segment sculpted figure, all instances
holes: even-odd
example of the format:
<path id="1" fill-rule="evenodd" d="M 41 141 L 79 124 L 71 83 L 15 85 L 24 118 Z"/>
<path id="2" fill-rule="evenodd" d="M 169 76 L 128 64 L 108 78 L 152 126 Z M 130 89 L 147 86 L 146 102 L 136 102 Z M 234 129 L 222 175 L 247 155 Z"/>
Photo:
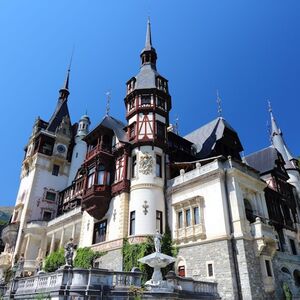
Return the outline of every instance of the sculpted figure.
<path id="1" fill-rule="evenodd" d="M 155 236 L 154 237 L 154 241 L 155 251 L 160 253 L 161 251 L 161 246 L 162 236 L 157 229 Z"/>
<path id="2" fill-rule="evenodd" d="M 66 266 L 72 267 L 73 265 L 73 261 L 74 251 L 76 248 L 76 247 L 73 242 L 73 238 L 70 238 L 69 242 L 66 243 L 64 247 L 65 253 L 65 258 Z"/>

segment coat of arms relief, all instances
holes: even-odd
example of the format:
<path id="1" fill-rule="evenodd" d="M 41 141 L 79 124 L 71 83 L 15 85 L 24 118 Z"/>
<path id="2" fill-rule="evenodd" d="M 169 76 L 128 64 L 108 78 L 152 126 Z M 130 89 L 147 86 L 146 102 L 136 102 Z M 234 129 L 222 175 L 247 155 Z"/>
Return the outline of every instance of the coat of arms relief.
<path id="1" fill-rule="evenodd" d="M 145 175 L 148 175 L 152 173 L 153 167 L 153 158 L 149 153 L 145 152 L 144 154 L 140 156 L 139 165 L 139 172 Z"/>

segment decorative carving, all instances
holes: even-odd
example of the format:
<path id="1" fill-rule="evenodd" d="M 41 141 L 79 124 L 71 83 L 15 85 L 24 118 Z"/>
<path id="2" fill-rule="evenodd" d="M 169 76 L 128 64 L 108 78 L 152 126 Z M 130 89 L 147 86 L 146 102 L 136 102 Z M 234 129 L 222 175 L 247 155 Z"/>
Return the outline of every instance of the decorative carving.
<path id="1" fill-rule="evenodd" d="M 147 152 L 140 156 L 139 165 L 139 172 L 145 175 L 148 175 L 152 173 L 153 167 L 153 157 Z"/>
<path id="2" fill-rule="evenodd" d="M 145 209 L 143 211 L 145 215 L 147 215 L 149 206 L 147 203 L 147 202 L 145 199 L 143 206 L 141 206 Z"/>
<path id="3" fill-rule="evenodd" d="M 161 248 L 162 236 L 157 229 L 155 236 L 154 237 L 154 241 L 155 251 L 160 253 L 161 252 Z"/>
<path id="4" fill-rule="evenodd" d="M 76 249 L 76 245 L 74 245 L 73 240 L 73 238 L 70 238 L 69 242 L 64 246 L 65 254 L 64 252 L 65 260 L 65 266 L 68 267 L 73 267 L 73 262 L 74 250 Z"/>

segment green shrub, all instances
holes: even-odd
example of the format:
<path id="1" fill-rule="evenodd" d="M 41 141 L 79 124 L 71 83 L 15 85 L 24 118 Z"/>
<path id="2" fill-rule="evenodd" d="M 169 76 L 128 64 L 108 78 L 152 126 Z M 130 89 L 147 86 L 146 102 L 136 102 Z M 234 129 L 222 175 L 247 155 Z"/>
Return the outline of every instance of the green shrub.
<path id="1" fill-rule="evenodd" d="M 84 247 L 86 248 L 81 248 L 77 249 L 76 256 L 74 262 L 74 267 L 87 269 L 93 267 L 93 264 L 94 260 L 106 254 L 105 252 L 95 252 L 90 249 L 91 248 Z"/>
<path id="2" fill-rule="evenodd" d="M 62 248 L 58 250 L 53 252 L 46 257 L 44 265 L 44 270 L 47 272 L 53 272 L 57 270 L 57 269 L 65 264 L 64 249 Z"/>

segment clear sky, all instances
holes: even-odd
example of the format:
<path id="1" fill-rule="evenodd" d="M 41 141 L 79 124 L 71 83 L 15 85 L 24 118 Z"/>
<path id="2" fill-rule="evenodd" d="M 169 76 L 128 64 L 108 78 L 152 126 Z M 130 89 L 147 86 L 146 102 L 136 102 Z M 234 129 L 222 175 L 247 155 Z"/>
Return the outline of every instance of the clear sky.
<path id="1" fill-rule="evenodd" d="M 269 145 L 267 129 L 268 114 L 267 99 L 271 100 L 274 113 L 288 145 L 294 155 L 300 155 L 299 134 L 300 28 L 300 1 L 254 0 L 237 1 L 205 0 L 36 0 L 26 1 L 0 0 L 0 62 L 1 140 L 0 205 L 13 205 L 17 194 L 21 164 L 24 154 L 23 149 L 31 132 L 33 123 L 37 115 L 48 121 L 57 103 L 58 91 L 63 84 L 73 45 L 75 49 L 71 71 L 69 107 L 73 123 L 87 110 L 94 127 L 105 114 L 105 91 L 112 90 L 111 115 L 125 121 L 124 95 L 126 81 L 137 74 L 140 64 L 139 54 L 144 45 L 147 15 L 151 16 L 153 44 L 158 54 L 158 71 L 168 79 L 173 105 L 170 119 L 173 123 L 177 114 L 179 118 L 179 132 L 184 135 L 217 117 L 216 90 L 218 89 L 222 100 L 223 116 L 238 132 L 246 154 L 253 152 Z"/>

